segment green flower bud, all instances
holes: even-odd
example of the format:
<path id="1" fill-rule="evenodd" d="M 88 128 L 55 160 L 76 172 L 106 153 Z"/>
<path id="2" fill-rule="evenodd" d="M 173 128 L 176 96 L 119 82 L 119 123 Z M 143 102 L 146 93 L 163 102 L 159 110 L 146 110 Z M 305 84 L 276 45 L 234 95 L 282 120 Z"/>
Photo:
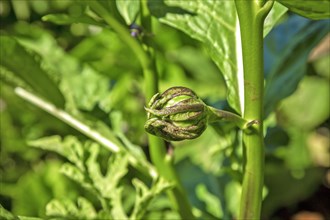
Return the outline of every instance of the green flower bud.
<path id="1" fill-rule="evenodd" d="M 203 133 L 206 128 L 208 123 L 212 123 L 218 121 L 227 121 L 232 123 L 244 130 L 259 122 L 255 120 L 249 122 L 237 115 L 232 113 L 214 108 L 205 104 L 193 91 L 188 88 L 182 87 L 173 87 L 160 94 L 158 93 L 152 97 L 149 103 L 149 107 L 144 109 L 148 112 L 147 116 L 147 120 L 145 124 L 145 130 L 149 133 L 160 137 L 168 141 L 178 141 L 188 139 L 193 139 L 198 137 Z"/>
<path id="2" fill-rule="evenodd" d="M 159 136 L 168 141 L 178 141 L 186 139 L 193 139 L 199 137 L 207 127 L 207 106 L 197 96 L 192 90 L 184 87 L 173 87 L 160 94 L 154 95 L 149 104 L 149 108 L 145 108 L 148 113 L 148 119 L 145 125 L 146 132 Z"/>

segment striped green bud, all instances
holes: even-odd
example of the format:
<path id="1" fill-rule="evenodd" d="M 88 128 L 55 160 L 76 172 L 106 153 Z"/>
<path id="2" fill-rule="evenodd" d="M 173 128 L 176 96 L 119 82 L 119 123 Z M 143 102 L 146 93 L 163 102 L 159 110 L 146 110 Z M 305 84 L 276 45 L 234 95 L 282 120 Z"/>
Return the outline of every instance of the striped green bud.
<path id="1" fill-rule="evenodd" d="M 148 118 L 145 127 L 146 131 L 154 135 L 156 135 L 168 141 L 178 141 L 186 139 L 193 139 L 199 137 L 207 127 L 207 106 L 197 96 L 193 91 L 188 88 L 182 87 L 173 87 L 160 94 L 154 95 L 149 104 L 149 108 L 145 108 L 148 113 Z"/>
<path id="2" fill-rule="evenodd" d="M 188 88 L 182 87 L 173 87 L 160 94 L 158 93 L 152 97 L 149 103 L 149 107 L 145 108 L 147 112 L 147 120 L 145 124 L 145 130 L 149 133 L 160 137 L 168 141 L 179 141 L 187 139 L 193 139 L 199 137 L 204 131 L 209 123 L 222 121 L 230 122 L 243 130 L 249 129 L 254 125 L 259 123 L 257 120 L 247 121 L 238 115 L 227 111 L 217 109 L 206 105 L 193 91 Z"/>

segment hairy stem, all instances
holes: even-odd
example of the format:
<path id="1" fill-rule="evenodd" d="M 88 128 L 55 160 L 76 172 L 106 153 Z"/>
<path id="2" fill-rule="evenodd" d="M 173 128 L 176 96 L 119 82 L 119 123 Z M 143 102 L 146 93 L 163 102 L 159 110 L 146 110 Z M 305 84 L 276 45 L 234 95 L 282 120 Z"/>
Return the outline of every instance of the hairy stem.
<path id="1" fill-rule="evenodd" d="M 253 129 L 243 132 L 243 144 L 245 155 L 244 174 L 243 178 L 241 204 L 238 219 L 260 219 L 264 173 L 264 151 L 263 128 L 263 94 L 264 86 L 263 63 L 263 23 L 266 16 L 272 7 L 273 2 L 269 1 L 265 3 L 262 1 L 247 1 L 235 0 L 238 15 L 240 23 L 244 73 L 244 92 L 245 96 L 244 107 L 244 119 L 248 121 L 256 120 L 260 123 L 253 125 Z"/>
<path id="2" fill-rule="evenodd" d="M 174 187 L 168 191 L 168 195 L 174 207 L 179 213 L 182 219 L 194 219 L 193 213 L 187 197 L 180 180 L 176 172 L 172 159 L 168 158 L 173 156 L 168 154 L 166 148 L 165 141 L 155 136 L 148 134 L 149 146 L 150 153 L 151 159 L 153 163 L 156 167 L 160 175 L 161 175 L 167 180 L 174 184 Z M 152 40 L 148 36 L 143 39 L 145 52 L 151 61 L 148 66 L 143 67 L 145 83 L 145 88 L 146 104 L 158 91 L 158 78 L 157 69 L 155 63 L 155 56 L 152 44 Z M 150 33 L 152 32 L 151 16 L 150 15 L 147 4 L 147 1 L 143 0 L 140 1 L 141 11 L 141 22 L 143 29 Z"/>

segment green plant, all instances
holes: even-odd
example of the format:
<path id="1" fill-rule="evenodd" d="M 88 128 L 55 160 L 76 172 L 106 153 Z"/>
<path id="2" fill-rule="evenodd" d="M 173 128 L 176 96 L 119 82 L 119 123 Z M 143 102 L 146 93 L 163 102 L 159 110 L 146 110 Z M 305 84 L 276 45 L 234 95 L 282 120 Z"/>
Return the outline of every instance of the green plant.
<path id="1" fill-rule="evenodd" d="M 3 9 L 11 8 L 4 20 L 6 25 L 1 30 L 0 42 L 1 62 L 1 159 L 1 218 L 27 219 L 31 216 L 54 219 L 230 219 L 261 219 L 262 200 L 266 196 L 263 215 L 267 217 L 284 202 L 274 196 L 281 187 L 272 186 L 270 179 L 276 179 L 276 170 L 284 168 L 296 177 L 306 172 L 302 179 L 310 189 L 301 194 L 293 192 L 285 201 L 298 201 L 300 195 L 310 195 L 321 180 L 323 170 L 313 168 L 307 148 L 301 148 L 310 135 L 318 135 L 317 130 L 329 116 L 329 110 L 324 104 L 327 97 L 314 100 L 318 108 L 306 109 L 306 116 L 319 110 L 314 119 L 294 119 L 293 107 L 301 104 L 298 97 L 306 97 L 311 93 L 296 89 L 301 79 L 308 90 L 326 94 L 329 85 L 325 82 L 329 77 L 322 67 L 314 73 L 322 83 L 304 77 L 306 61 L 310 52 L 330 30 L 324 27 L 328 20 L 313 21 L 292 16 L 287 20 L 298 19 L 299 26 L 280 43 L 287 47 L 278 49 L 271 58 L 271 67 L 264 66 L 263 45 L 277 38 L 263 39 L 280 20 L 288 9 L 311 19 L 325 19 L 329 17 L 329 1 L 294 2 L 285 0 L 235 1 L 200 0 L 192 1 L 103 1 L 67 1 L 38 3 L 27 1 L 0 2 Z M 305 152 L 305 157 L 294 160 L 292 156 L 301 151 Z M 10 207 L 4 198 L 10 198 L 12 202 L 11 212 L 5 211 Z M 324 65 L 316 58 L 314 68 Z M 51 176 L 55 169 L 65 175 Z M 36 19 L 28 24 L 17 20 Z M 265 156 L 272 159 L 269 164 L 264 164 Z M 218 100 L 226 100 L 227 105 L 221 106 Z M 275 203 L 267 202 L 267 198 L 274 198 Z M 291 119 L 282 120 L 274 114 Z M 186 139 L 195 139 L 190 141 L 172 142 Z M 292 177 L 285 177 L 289 183 Z M 261 195 L 268 190 L 269 194 Z M 206 127 L 210 123 L 212 129 Z"/>

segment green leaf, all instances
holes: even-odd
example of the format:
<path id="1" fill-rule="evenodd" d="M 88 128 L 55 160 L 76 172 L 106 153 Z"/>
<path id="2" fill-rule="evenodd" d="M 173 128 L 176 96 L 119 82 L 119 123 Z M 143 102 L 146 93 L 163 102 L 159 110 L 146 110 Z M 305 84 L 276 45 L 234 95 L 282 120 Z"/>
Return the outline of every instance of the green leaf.
<path id="1" fill-rule="evenodd" d="M 224 77 L 228 91 L 228 101 L 231 107 L 239 113 L 241 112 L 242 104 L 243 100 L 238 99 L 243 96 L 243 71 L 241 55 L 241 42 L 235 4 L 234 1 L 220 1 L 216 0 L 206 1 L 202 0 L 190 1 L 165 1 L 159 0 L 149 2 L 149 7 L 152 14 L 158 18 L 162 22 L 178 29 L 184 32 L 191 37 L 204 43 L 210 56 L 217 65 Z M 275 10 L 272 12 L 267 20 L 267 33 L 277 20 L 285 11 L 284 7 L 276 6 Z"/>
<path id="2" fill-rule="evenodd" d="M 189 199 L 193 206 L 197 208 L 202 211 L 204 215 L 202 219 L 208 219 L 215 215 L 221 214 L 220 218 L 227 219 L 231 219 L 231 216 L 229 212 L 228 207 L 227 201 L 224 200 L 225 187 L 229 182 L 230 178 L 225 172 L 222 177 L 217 178 L 216 176 L 211 174 L 205 167 L 197 166 L 195 160 L 193 164 L 190 160 L 186 159 L 179 162 L 176 167 L 177 171 L 181 178 L 186 189 L 189 189 L 197 193 L 189 193 Z M 205 206 L 205 198 L 201 198 L 201 196 L 198 192 L 198 186 L 202 184 L 208 189 L 209 193 L 217 197 L 220 205 L 220 213 L 209 213 L 209 207 Z M 224 170 L 224 166 L 221 165 L 223 157 L 218 160 L 217 166 Z M 201 155 L 201 152 L 196 152 L 199 149 L 195 148 L 195 154 Z M 210 146 L 208 144 L 204 145 Z M 200 161 L 199 163 L 204 163 Z M 195 175 L 190 175 L 193 173 Z"/>
<path id="3" fill-rule="evenodd" d="M 63 139 L 59 136 L 49 136 L 51 137 L 46 137 L 38 139 L 39 140 L 30 141 L 27 143 L 31 146 L 40 148 L 46 150 L 55 152 L 65 157 L 66 158 L 71 162 L 77 165 L 78 168 L 82 170 L 84 169 L 84 165 L 81 163 L 83 162 L 84 150 L 83 146 L 78 140 L 75 136 L 68 136 Z"/>
<path id="4" fill-rule="evenodd" d="M 148 188 L 143 182 L 138 179 L 133 179 L 132 182 L 135 188 L 137 193 L 134 208 L 131 215 L 130 214 L 130 219 L 143 219 L 144 214 L 147 210 L 147 208 L 152 200 L 154 198 L 166 190 L 172 187 L 172 186 L 169 182 L 162 178 L 160 178 L 155 181 L 151 187 L 152 188 Z"/>
<path id="5" fill-rule="evenodd" d="M 158 197 L 150 203 L 147 213 L 144 215 L 144 219 L 149 220 L 157 219 L 172 220 L 179 220 L 181 219 L 177 211 L 171 208 L 172 206 L 171 202 L 165 195 Z"/>
<path id="6" fill-rule="evenodd" d="M 70 181 L 58 171 L 61 165 L 59 161 L 55 160 L 48 160 L 47 163 L 43 163 L 37 168 L 35 170 L 31 170 L 23 175 L 21 177 L 15 184 L 16 185 L 12 202 L 12 211 L 21 215 L 28 216 L 36 216 L 45 217 L 45 210 L 42 208 L 53 198 L 65 197 L 69 199 L 77 197 L 77 192 L 72 184 L 72 181 Z"/>
<path id="7" fill-rule="evenodd" d="M 242 188 L 241 184 L 235 181 L 230 181 L 225 188 L 225 200 L 228 204 L 227 203 L 227 207 L 233 215 L 234 216 L 238 216 L 238 210 L 240 209 L 236 208 L 240 206 L 240 196 L 242 192 Z"/>
<path id="8" fill-rule="evenodd" d="M 264 22 L 264 29 L 263 34 L 265 38 L 267 35 L 272 29 L 276 24 L 281 17 L 287 12 L 287 8 L 286 7 L 282 5 L 277 2 L 274 2 L 273 7 L 267 16 Z"/>
<path id="9" fill-rule="evenodd" d="M 268 189 L 268 194 L 264 201 L 263 205 L 262 212 L 264 216 L 269 216 L 276 210 L 281 207 L 295 207 L 299 202 L 303 201 L 314 193 L 320 185 L 324 176 L 324 170 L 317 168 L 313 168 L 306 170 L 306 171 L 301 178 L 294 178 L 290 170 L 286 169 L 286 167 L 281 164 L 275 163 L 266 163 L 265 174 L 265 184 Z M 286 186 L 284 187 L 278 187 L 280 186 Z M 300 155 L 295 155 L 298 157 Z"/>
<path id="10" fill-rule="evenodd" d="M 111 211 L 111 215 L 119 219 L 127 220 L 128 218 L 127 214 L 125 213 L 124 206 L 122 199 L 122 193 L 124 189 L 123 187 L 118 187 L 120 188 L 116 188 L 111 194 L 112 197 L 111 202 L 112 207 Z"/>
<path id="11" fill-rule="evenodd" d="M 95 209 L 91 203 L 86 199 L 82 197 L 79 197 L 76 204 L 70 200 L 68 199 L 64 199 L 60 200 L 54 199 L 47 204 L 46 209 L 46 215 L 51 218 L 56 218 L 73 219 L 95 219 L 97 215 Z"/>
<path id="12" fill-rule="evenodd" d="M 305 74 L 307 65 L 307 59 L 311 50 L 317 45 L 328 32 L 328 30 L 323 26 L 327 25 L 327 21 L 313 21 L 297 16 L 292 16 L 287 22 L 281 25 L 265 39 L 265 61 L 267 65 L 265 65 L 266 79 L 265 94 L 264 98 L 265 112 L 266 117 L 275 108 L 279 101 L 293 93 L 296 89 L 299 82 Z"/>
<path id="13" fill-rule="evenodd" d="M 8 211 L 0 204 L 0 218 L 3 219 L 8 219 L 8 220 L 10 219 L 15 220 L 19 220 L 19 218 L 10 212 Z"/>
<path id="14" fill-rule="evenodd" d="M 90 183 L 86 183 L 85 180 L 84 170 L 81 170 L 74 165 L 73 165 L 69 163 L 65 163 L 61 166 L 60 171 L 61 173 L 78 183 L 85 188 L 93 191 L 93 188 L 91 184 Z"/>
<path id="15" fill-rule="evenodd" d="M 279 108 L 279 113 L 285 124 L 289 124 L 302 129 L 307 130 L 312 129 L 318 126 L 325 121 L 330 115 L 329 103 L 330 97 L 330 92 L 329 81 L 321 78 L 315 77 L 306 77 L 301 81 L 297 90 L 289 97 L 283 100 Z"/>
<path id="16" fill-rule="evenodd" d="M 81 23 L 94 25 L 101 26 L 105 26 L 105 25 L 92 19 L 93 18 L 89 17 L 88 16 L 83 14 L 78 17 L 73 17 L 66 14 L 50 14 L 42 17 L 42 20 L 46 22 L 51 22 L 58 25 L 66 25 L 76 23 Z"/>
<path id="17" fill-rule="evenodd" d="M 129 25 L 135 22 L 135 21 L 140 9 L 140 1 L 136 0 L 116 0 L 115 3 L 116 1 L 117 8 L 119 12 L 124 19 L 127 25 Z"/>
<path id="18" fill-rule="evenodd" d="M 40 218 L 34 217 L 20 216 L 16 216 L 10 212 L 5 209 L 4 208 L 0 203 L 0 219 L 3 220 L 43 220 Z"/>
<path id="19" fill-rule="evenodd" d="M 39 55 L 42 61 L 42 65 L 53 74 L 53 77 L 61 80 L 59 87 L 66 100 L 66 107 L 71 109 L 78 108 L 84 110 L 91 111 L 97 104 L 103 100 L 109 100 L 109 88 L 110 78 L 100 74 L 88 65 L 81 62 L 81 61 L 65 52 L 58 44 L 54 37 L 46 31 L 30 24 L 19 24 L 14 27 L 18 35 L 17 39 L 23 46 Z"/>
<path id="20" fill-rule="evenodd" d="M 299 0 L 301 1 L 295 0 L 297 1 L 289 0 L 276 0 L 285 6 L 291 11 L 307 18 L 314 19 L 325 19 L 330 17 L 330 1 L 328 0 Z"/>
<path id="21" fill-rule="evenodd" d="M 223 215 L 219 199 L 214 195 L 209 192 L 205 185 L 201 184 L 196 187 L 196 193 L 199 199 L 204 202 L 206 206 L 206 210 L 214 216 L 218 218 L 221 218 Z"/>
<path id="22" fill-rule="evenodd" d="M 169 57 L 170 61 L 176 63 L 181 66 L 185 71 L 189 72 L 189 77 L 182 79 L 186 83 L 190 83 L 186 87 L 190 88 L 194 88 L 194 90 L 198 95 L 200 97 L 207 96 L 208 100 L 211 99 L 217 100 L 226 98 L 226 86 L 224 80 L 219 75 L 221 73 L 217 67 L 208 56 L 204 51 L 199 48 L 184 45 L 182 48 L 177 48 L 168 52 L 167 56 Z M 172 80 L 179 85 L 181 85 L 179 79 Z M 177 71 L 175 73 L 176 77 L 178 77 Z M 206 88 L 205 85 L 209 85 Z M 190 78 L 190 82 L 188 81 Z M 184 84 L 181 86 L 185 86 Z"/>
<path id="23" fill-rule="evenodd" d="M 50 79 L 46 72 L 41 68 L 41 62 L 37 59 L 37 55 L 29 52 L 14 39 L 8 36 L 0 36 L 0 41 L 1 65 L 9 71 L 23 80 L 37 92 L 44 97 L 48 99 L 56 105 L 60 107 L 64 107 L 64 98 L 61 92 L 58 87 L 54 81 Z"/>
<path id="24" fill-rule="evenodd" d="M 90 155 L 86 162 L 87 169 L 88 175 L 91 180 L 94 184 L 95 189 L 100 192 L 101 196 L 104 198 L 113 198 L 112 192 L 117 188 L 120 180 L 125 176 L 128 171 L 127 169 L 128 163 L 128 159 L 127 155 L 125 155 L 118 153 L 112 156 L 108 160 L 108 164 L 105 176 L 102 174 L 99 162 L 98 163 L 99 147 L 95 145 L 89 148 Z"/>
<path id="25" fill-rule="evenodd" d="M 239 78 L 243 76 L 239 74 L 237 63 L 239 53 L 235 50 L 241 48 L 236 44 L 240 43 L 240 39 L 236 37 L 237 35 L 238 26 L 234 1 L 209 1 L 197 0 L 195 1 L 163 1 L 150 1 L 149 6 L 152 14 L 159 18 L 160 21 L 176 28 L 184 32 L 191 37 L 204 43 L 211 57 L 217 65 L 222 73 L 226 82 L 228 91 L 228 101 L 235 110 L 240 113 L 241 111 L 241 106 L 237 95 L 244 89 L 239 84 Z"/>

